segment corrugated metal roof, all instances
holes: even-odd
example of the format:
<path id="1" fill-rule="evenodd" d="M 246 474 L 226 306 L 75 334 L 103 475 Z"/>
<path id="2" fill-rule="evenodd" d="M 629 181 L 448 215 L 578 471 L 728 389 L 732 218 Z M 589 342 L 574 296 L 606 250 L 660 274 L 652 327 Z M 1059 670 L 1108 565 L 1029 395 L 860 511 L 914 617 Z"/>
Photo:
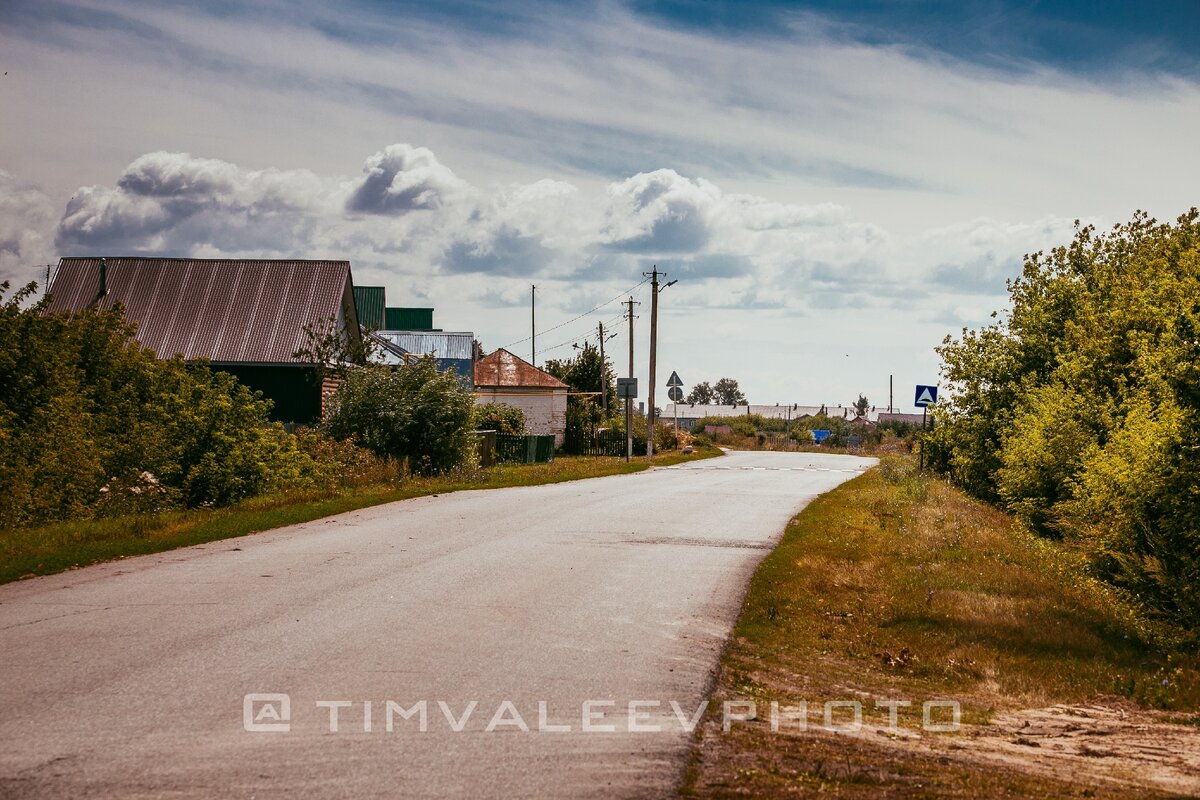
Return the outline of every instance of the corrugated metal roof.
<path id="1" fill-rule="evenodd" d="M 378 336 L 401 348 L 407 353 L 419 355 L 434 355 L 437 359 L 472 360 L 474 335 L 470 332 L 453 332 L 399 331 L 388 330 L 376 332 Z"/>
<path id="2" fill-rule="evenodd" d="M 568 388 L 566 384 L 548 373 L 532 365 L 504 349 L 500 349 L 476 362 L 474 366 L 475 383 L 477 387 L 529 387 Z"/>
<path id="3" fill-rule="evenodd" d="M 359 321 L 361 325 L 371 330 L 378 330 L 384 328 L 385 287 L 377 287 L 355 286 L 354 293 Z"/>
<path id="4" fill-rule="evenodd" d="M 62 258 L 52 285 L 48 313 L 81 311 L 90 307 L 108 308 L 120 302 L 129 320 L 137 324 L 137 339 L 163 358 L 178 354 L 187 359 L 205 358 L 218 363 L 297 363 L 292 354 L 309 343 L 303 329 L 306 324 L 317 326 L 344 313 L 349 317 L 347 328 L 357 334 L 349 261 L 194 259 L 170 258 L 111 257 L 106 259 L 107 295 L 99 297 L 100 257 Z"/>

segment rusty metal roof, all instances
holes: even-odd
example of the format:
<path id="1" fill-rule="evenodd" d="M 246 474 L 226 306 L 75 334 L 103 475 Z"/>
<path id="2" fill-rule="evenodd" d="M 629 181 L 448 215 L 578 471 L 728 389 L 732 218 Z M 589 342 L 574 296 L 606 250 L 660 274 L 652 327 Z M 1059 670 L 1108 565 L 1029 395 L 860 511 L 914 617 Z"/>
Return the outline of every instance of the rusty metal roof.
<path id="1" fill-rule="evenodd" d="M 566 384 L 544 371 L 503 349 L 498 350 L 474 363 L 475 386 L 568 388 Z"/>
<path id="2" fill-rule="evenodd" d="M 347 330 L 358 336 L 349 261 L 204 259 L 115 257 L 105 259 L 107 295 L 100 297 L 100 257 L 62 258 L 51 287 L 48 313 L 81 311 L 90 307 L 107 308 L 119 302 L 124 306 L 127 319 L 137 324 L 137 339 L 163 358 L 178 354 L 189 360 L 203 358 L 222 363 L 297 363 L 292 354 L 307 344 L 304 325 L 322 326 L 330 318 L 345 318 Z"/>

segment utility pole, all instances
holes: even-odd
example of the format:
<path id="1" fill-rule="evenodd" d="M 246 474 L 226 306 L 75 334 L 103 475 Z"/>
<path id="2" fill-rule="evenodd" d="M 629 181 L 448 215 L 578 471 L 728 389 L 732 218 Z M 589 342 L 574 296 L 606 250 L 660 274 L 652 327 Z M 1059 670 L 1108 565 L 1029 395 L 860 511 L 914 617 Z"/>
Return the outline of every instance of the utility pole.
<path id="1" fill-rule="evenodd" d="M 894 375 L 889 375 L 889 401 L 888 412 L 892 414 L 893 408 L 894 384 Z"/>
<path id="2" fill-rule="evenodd" d="M 627 315 L 629 327 L 629 365 L 628 378 L 634 378 L 634 316 L 633 312 L 634 300 L 631 296 L 627 302 L 628 308 Z M 632 413 L 632 397 L 625 397 L 625 428 L 627 436 L 627 462 L 631 461 L 633 448 Z"/>
<path id="3" fill-rule="evenodd" d="M 599 343 L 599 349 L 601 361 L 601 370 L 600 374 L 601 382 L 601 405 L 605 420 L 607 420 L 607 367 L 605 359 L 605 337 L 603 323 L 598 323 Z"/>
<path id="4" fill-rule="evenodd" d="M 649 376 L 647 430 L 647 460 L 652 462 L 654 447 L 655 402 L 656 374 L 656 353 L 657 319 L 659 284 L 656 265 L 652 265 L 651 282 L 651 323 L 649 353 Z"/>
<path id="5" fill-rule="evenodd" d="M 536 285 L 531 285 L 531 364 L 536 367 L 536 301 L 535 297 L 536 289 Z"/>

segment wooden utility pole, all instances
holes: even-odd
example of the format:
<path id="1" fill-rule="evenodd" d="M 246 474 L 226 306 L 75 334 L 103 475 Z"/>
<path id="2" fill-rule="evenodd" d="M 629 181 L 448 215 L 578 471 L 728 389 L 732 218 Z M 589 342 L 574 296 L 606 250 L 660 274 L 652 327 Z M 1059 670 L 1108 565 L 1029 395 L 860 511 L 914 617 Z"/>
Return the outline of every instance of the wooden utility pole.
<path id="1" fill-rule="evenodd" d="M 603 322 L 598 323 L 599 345 L 599 349 L 601 361 L 601 370 L 600 374 L 601 382 L 601 405 L 605 420 L 607 420 L 607 372 L 605 356 L 605 336 Z"/>
<path id="2" fill-rule="evenodd" d="M 629 329 L 629 365 L 628 378 L 634 378 L 634 316 L 633 312 L 634 300 L 631 296 L 627 302 L 628 308 L 627 314 Z M 631 461 L 633 449 L 632 410 L 632 397 L 626 397 L 625 404 L 625 426 L 627 437 L 627 462 Z"/>
<path id="3" fill-rule="evenodd" d="M 536 299 L 535 295 L 536 291 L 536 285 L 531 285 L 531 364 L 536 367 Z"/>
<path id="4" fill-rule="evenodd" d="M 656 376 L 656 353 L 657 319 L 659 284 L 656 265 L 652 265 L 651 277 L 651 313 L 649 355 L 649 376 L 647 422 L 647 459 L 652 462 L 654 450 L 655 400 Z"/>

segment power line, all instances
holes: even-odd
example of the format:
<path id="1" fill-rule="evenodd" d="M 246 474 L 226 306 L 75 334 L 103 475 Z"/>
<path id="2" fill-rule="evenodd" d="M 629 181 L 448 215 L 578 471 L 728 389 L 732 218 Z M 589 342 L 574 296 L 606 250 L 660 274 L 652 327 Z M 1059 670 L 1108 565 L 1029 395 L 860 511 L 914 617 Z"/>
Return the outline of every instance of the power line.
<path id="1" fill-rule="evenodd" d="M 646 278 L 629 289 L 620 293 L 613 298 L 567 321 L 541 331 L 537 331 L 535 335 L 543 335 L 571 324 L 605 307 L 610 305 L 615 302 L 623 296 L 632 292 L 646 283 L 650 278 Z M 507 349 L 533 339 L 533 335 L 519 340 L 515 341 L 503 346 L 502 349 Z M 568 344 L 580 337 L 576 337 L 563 344 Z M 543 352 L 548 352 L 548 350 L 543 350 Z M 563 345 L 559 345 L 555 347 L 560 347 Z"/>

